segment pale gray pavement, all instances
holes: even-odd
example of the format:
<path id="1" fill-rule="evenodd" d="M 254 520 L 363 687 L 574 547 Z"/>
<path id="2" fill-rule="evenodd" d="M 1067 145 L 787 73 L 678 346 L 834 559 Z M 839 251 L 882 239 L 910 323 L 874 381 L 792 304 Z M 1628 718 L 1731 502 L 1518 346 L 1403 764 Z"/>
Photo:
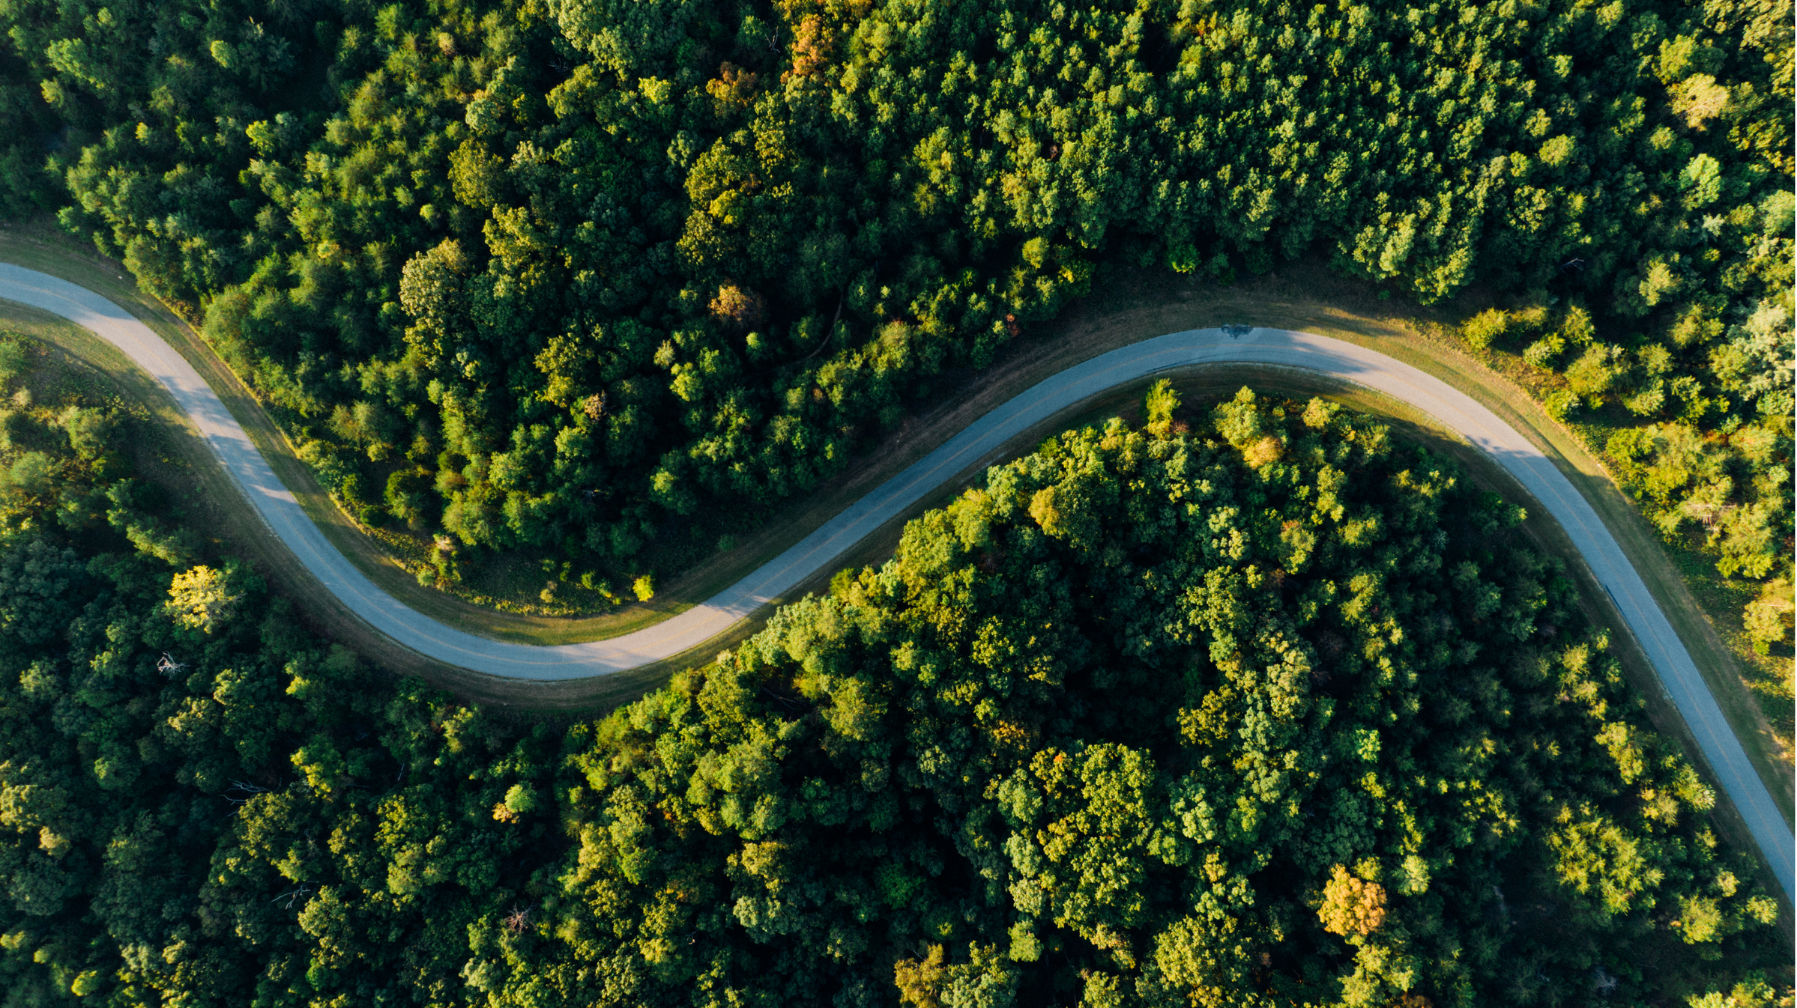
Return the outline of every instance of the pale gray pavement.
<path id="1" fill-rule="evenodd" d="M 782 595 L 975 462 L 1053 415 L 1120 384 L 1176 368 L 1207 364 L 1259 364 L 1305 368 L 1357 383 L 1403 401 L 1459 433 L 1505 468 L 1560 522 L 1642 646 L 1713 770 L 1760 846 L 1788 897 L 1794 896 L 1794 838 L 1670 623 L 1595 511 L 1544 454 L 1478 402 L 1431 375 L 1369 349 L 1321 336 L 1273 329 L 1206 329 L 1170 334 L 1114 350 L 1057 374 L 994 410 L 832 519 L 789 550 L 708 601 L 649 628 L 610 640 L 553 646 L 534 646 L 489 640 L 436 623 L 385 594 L 325 540 L 219 399 L 190 364 L 144 324 L 116 305 L 65 280 L 0 263 L 0 298 L 30 305 L 83 325 L 120 349 L 168 389 L 271 528 L 328 590 L 377 630 L 435 660 L 496 676 L 537 680 L 584 678 L 634 668 L 698 646 Z"/>

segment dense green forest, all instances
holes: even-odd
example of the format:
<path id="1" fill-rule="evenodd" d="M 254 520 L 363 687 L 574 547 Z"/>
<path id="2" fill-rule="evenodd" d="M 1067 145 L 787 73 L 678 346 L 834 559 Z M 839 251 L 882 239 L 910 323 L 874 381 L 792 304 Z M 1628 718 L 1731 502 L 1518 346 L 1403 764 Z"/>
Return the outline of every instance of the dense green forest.
<path id="1" fill-rule="evenodd" d="M 266 400 L 328 486 L 360 519 L 467 545 L 540 552 L 570 593 L 594 603 L 656 567 L 679 567 L 827 475 L 957 369 L 986 365 L 997 348 L 1120 264 L 1207 272 L 1219 282 L 1309 254 L 1417 302 L 1498 299 L 1465 328 L 1470 343 L 1509 347 L 1556 377 L 1549 409 L 1603 420 L 1613 467 L 1670 535 L 1705 533 L 1724 574 L 1761 579 L 1787 572 L 1791 526 L 1792 28 L 1785 0 L 1514 0 L 1460 4 L 1174 0 L 1089 4 L 1016 0 L 710 0 L 627 3 L 620 0 L 280 0 L 2 0 L 0 198 L 13 215 L 52 211 L 193 319 Z"/>
<path id="2" fill-rule="evenodd" d="M 1751 856 L 1714 833 L 1712 792 L 1648 719 L 1562 569 L 1529 547 L 1514 507 L 1468 486 L 1451 464 L 1336 406 L 1241 396 L 1198 410 L 1157 388 L 1140 429 L 1118 422 L 1065 434 L 907 527 L 897 555 L 781 612 L 751 641 L 605 718 L 516 719 L 389 675 L 328 639 L 182 512 L 180 492 L 139 465 L 141 419 L 43 381 L 29 340 L 0 339 L 0 1008 L 88 1003 L 128 1006 L 594 1005 L 1073 1006 L 1619 1004 L 1744 1008 L 1791 1004 L 1790 952 Z M 1514 0 L 1459 5 L 1193 0 L 1074 5 L 1003 0 L 398 0 L 0 0 L 0 217 L 56 217 L 187 317 L 261 396 L 324 483 L 360 521 L 475 550 L 540 554 L 564 595 L 600 605 L 645 575 L 681 568 L 835 472 L 909 410 L 1121 267 L 1199 273 L 1221 285 L 1308 256 L 1417 304 L 1457 306 L 1468 345 L 1512 351 L 1541 373 L 1548 411 L 1601 429 L 1608 464 L 1668 537 L 1699 535 L 1726 577 L 1791 579 L 1792 9 L 1784 0 Z"/>
<path id="3" fill-rule="evenodd" d="M 137 470 L 139 420 L 29 377 L 38 348 L 5 338 L 0 358 L 0 838 L 0 1005 L 241 1006 L 1046 1006 L 1615 1004 L 1750 1008 L 1789 1004 L 1789 951 L 1749 855 L 1718 839 L 1708 821 L 1715 795 L 1646 721 L 1600 631 L 1582 623 L 1569 579 L 1518 536 L 1516 508 L 1467 486 L 1449 463 L 1334 405 L 1237 396 L 1211 410 L 1182 410 L 1168 388 L 1151 393 L 1141 430 L 1118 422 L 1065 434 L 907 527 L 896 557 L 781 611 L 758 637 L 602 720 L 513 721 L 381 672 L 327 643 L 240 564 L 182 524 L 179 494 Z"/>

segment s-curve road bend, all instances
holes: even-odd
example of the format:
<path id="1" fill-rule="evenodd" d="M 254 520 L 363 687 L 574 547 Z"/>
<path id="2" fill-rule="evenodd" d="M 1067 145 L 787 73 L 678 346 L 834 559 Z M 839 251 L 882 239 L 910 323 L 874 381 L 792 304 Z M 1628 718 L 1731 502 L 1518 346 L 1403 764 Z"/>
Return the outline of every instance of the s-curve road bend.
<path id="1" fill-rule="evenodd" d="M 1794 897 L 1793 836 L 1671 625 L 1595 511 L 1543 453 L 1474 399 L 1414 367 L 1353 344 L 1310 334 L 1240 326 L 1173 333 L 1110 351 L 1051 377 L 989 413 L 770 562 L 704 603 L 653 626 L 612 640 L 539 647 L 491 640 L 434 622 L 383 592 L 325 540 L 217 396 L 189 363 L 142 322 L 98 294 L 43 273 L 0 263 L 0 298 L 48 311 L 83 326 L 120 349 L 166 388 L 273 531 L 325 587 L 378 631 L 437 661 L 500 677 L 553 680 L 600 676 L 660 660 L 704 643 L 830 564 L 865 537 L 983 457 L 1037 424 L 1112 387 L 1176 368 L 1210 364 L 1255 364 L 1309 369 L 1374 389 L 1421 410 L 1489 454 L 1539 501 L 1563 527 L 1598 581 L 1612 597 L 1789 897 Z"/>

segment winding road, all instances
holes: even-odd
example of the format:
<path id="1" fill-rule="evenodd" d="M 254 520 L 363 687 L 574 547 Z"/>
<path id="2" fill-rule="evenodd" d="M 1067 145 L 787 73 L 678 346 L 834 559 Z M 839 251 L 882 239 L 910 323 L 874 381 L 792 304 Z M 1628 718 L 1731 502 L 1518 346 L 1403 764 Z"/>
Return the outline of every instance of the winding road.
<path id="1" fill-rule="evenodd" d="M 1474 399 L 1416 368 L 1348 342 L 1292 331 L 1242 327 L 1178 332 L 1122 347 L 1067 369 L 995 409 L 759 569 L 700 605 L 643 630 L 608 640 L 553 646 L 535 646 L 491 640 L 445 626 L 407 607 L 381 590 L 325 540 L 212 389 L 183 357 L 129 312 L 91 291 L 46 274 L 0 262 L 0 297 L 49 312 L 86 328 L 120 349 L 166 388 L 273 531 L 329 591 L 381 633 L 437 661 L 500 677 L 547 681 L 598 676 L 642 666 L 699 646 L 788 591 L 984 456 L 1054 415 L 1108 389 L 1171 369 L 1210 364 L 1253 364 L 1305 368 L 1368 387 L 1411 405 L 1464 436 L 1518 480 L 1556 518 L 1625 619 L 1787 894 L 1794 899 L 1794 838 L 1673 628 L 1593 508 L 1543 453 Z"/>

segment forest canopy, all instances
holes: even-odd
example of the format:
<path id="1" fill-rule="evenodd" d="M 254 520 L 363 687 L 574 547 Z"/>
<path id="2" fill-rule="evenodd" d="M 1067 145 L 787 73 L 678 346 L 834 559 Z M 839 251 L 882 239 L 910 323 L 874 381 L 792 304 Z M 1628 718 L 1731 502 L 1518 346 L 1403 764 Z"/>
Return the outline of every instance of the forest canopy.
<path id="1" fill-rule="evenodd" d="M 611 598 L 656 566 L 679 566 L 831 473 L 955 368 L 985 366 L 998 348 L 1087 289 L 1097 271 L 1137 263 L 1231 279 L 1304 254 L 1424 304 L 1478 290 L 1501 301 L 1466 327 L 1470 344 L 1509 346 L 1554 379 L 1549 410 L 1602 419 L 1614 468 L 1670 536 L 1701 528 L 1725 575 L 1764 578 L 1786 566 L 1791 525 L 1792 28 L 1785 0 L 1505 0 L 1479 4 L 1168 0 L 1115 3 L 809 0 L 624 3 L 611 0 L 290 0 L 282 3 L 13 0 L 0 8 L 0 115 L 5 212 L 46 211 L 126 263 L 145 287 L 188 313 L 265 400 L 321 478 L 355 516 L 471 547 L 532 550 Z"/>
<path id="2" fill-rule="evenodd" d="M 39 347 L 3 337 L 0 360 L 0 1006 L 690 1005 L 1021 1006 L 1636 1004 L 1747 1008 L 1790 1002 L 1790 950 L 1752 857 L 1715 832 L 1712 788 L 1648 720 L 1601 628 L 1585 623 L 1569 573 L 1531 547 L 1514 508 L 1367 416 L 1253 393 L 1194 410 L 1158 389 L 1145 420 L 1068 431 L 907 528 L 896 555 L 778 613 L 755 638 L 605 718 L 511 718 L 369 666 L 198 529 L 163 472 L 141 468 L 141 417 L 32 383 Z M 427 581 L 458 578 L 455 549 L 535 553 L 594 599 L 637 593 L 841 470 L 911 409 L 1121 268 L 1162 269 L 1226 284 L 1307 257 L 1416 305 L 1462 305 L 1467 346 L 1512 351 L 1540 374 L 1550 414 L 1599 429 L 1607 463 L 1668 537 L 1700 533 L 1725 577 L 1790 576 L 1793 29 L 1785 0 L 1499 0 L 1451 5 L 1263 0 L 694 0 L 0 0 L 0 217 L 55 217 L 185 316 L 256 392 L 323 483 L 356 519 L 442 543 Z"/>
<path id="3" fill-rule="evenodd" d="M 1184 410 L 1158 389 L 1143 429 L 1116 422 L 1063 434 L 907 528 L 895 557 L 783 610 L 751 641 L 603 719 L 515 721 L 380 673 L 307 631 L 302 615 L 178 520 L 179 498 L 133 469 L 132 418 L 82 400 L 52 403 L 10 387 L 0 464 L 0 1005 L 13 1006 L 683 1005 L 982 1006 L 1529 1004 L 1772 1005 L 1791 982 L 1786 947 L 1750 856 L 1720 840 L 1708 821 L 1715 794 L 1646 719 L 1599 630 L 1581 620 L 1571 580 L 1518 533 L 1516 507 L 1470 487 L 1452 464 L 1335 405 L 1241 394 L 1208 410 Z"/>

